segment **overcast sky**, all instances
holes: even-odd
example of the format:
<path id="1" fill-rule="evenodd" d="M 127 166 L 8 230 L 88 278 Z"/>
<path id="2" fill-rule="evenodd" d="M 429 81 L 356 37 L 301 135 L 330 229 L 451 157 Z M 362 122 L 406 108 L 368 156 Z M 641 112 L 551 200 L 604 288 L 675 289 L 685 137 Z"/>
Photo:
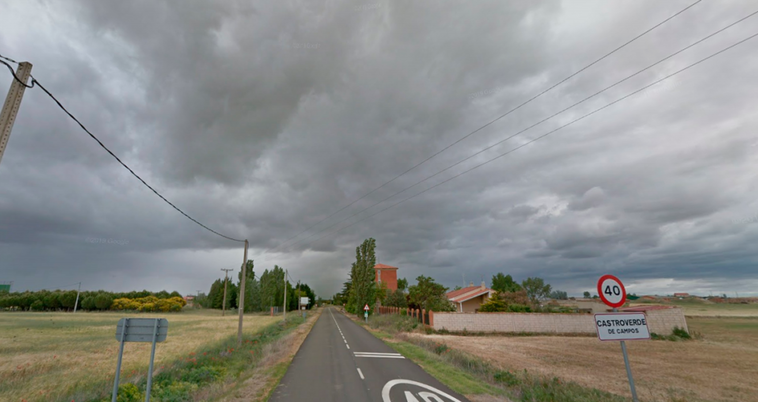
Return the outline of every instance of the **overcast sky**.
<path id="1" fill-rule="evenodd" d="M 694 2 L 689 1 L 392 1 L 65 1 L 10 0 L 0 3 L 0 54 L 34 64 L 32 74 L 128 165 L 185 212 L 222 234 L 248 239 L 257 274 L 278 264 L 326 298 L 341 289 L 362 240 L 375 237 L 379 262 L 399 267 L 399 277 L 431 276 L 448 287 L 489 278 L 498 271 L 520 280 L 535 275 L 574 295 L 593 288 L 600 274 L 616 274 L 636 293 L 758 293 L 758 134 L 758 37 L 516 151 L 365 220 L 359 220 L 542 135 L 757 32 L 757 15 L 593 98 L 358 215 L 350 216 L 553 114 L 756 10 L 754 1 L 704 1 L 510 115 L 498 121 L 295 238 L 287 240 Z M 207 291 L 223 268 L 239 268 L 243 258 L 241 244 L 218 237 L 180 215 L 136 180 L 37 88 L 27 90 L 0 168 L 0 281 L 13 281 L 15 290 L 61 287 L 81 281 L 83 289 Z M 0 92 L 4 95 L 12 78 L 2 65 Z"/>

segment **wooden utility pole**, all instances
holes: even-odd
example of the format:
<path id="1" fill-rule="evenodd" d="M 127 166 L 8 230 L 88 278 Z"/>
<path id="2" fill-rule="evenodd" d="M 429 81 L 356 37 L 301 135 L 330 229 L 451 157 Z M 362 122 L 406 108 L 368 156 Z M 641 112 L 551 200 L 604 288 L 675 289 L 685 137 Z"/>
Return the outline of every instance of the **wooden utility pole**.
<path id="1" fill-rule="evenodd" d="M 239 347 L 242 343 L 243 313 L 244 315 L 245 288 L 246 280 L 247 253 L 248 249 L 248 240 L 246 239 L 244 243 L 244 251 L 242 268 L 241 277 L 240 290 L 238 300 L 239 317 L 237 338 Z"/>
<path id="2" fill-rule="evenodd" d="M 287 270 L 285 270 L 284 283 L 284 293 L 283 312 L 283 319 L 287 320 L 286 319 L 286 309 L 287 299 L 286 295 L 287 289 Z"/>
<path id="3" fill-rule="evenodd" d="M 224 294 L 222 308 L 222 316 L 226 315 L 225 314 L 225 310 L 227 297 L 227 290 L 228 276 L 228 272 L 234 270 L 232 269 L 221 269 L 221 270 L 226 272 L 226 275 L 224 285 Z"/>
<path id="4" fill-rule="evenodd" d="M 26 88 L 26 84 L 31 74 L 32 64 L 25 62 L 20 62 L 15 74 L 23 83 L 18 82 L 15 78 L 11 80 L 11 85 L 1 112 L 0 113 L 0 162 L 7 145 L 16 116 L 20 107 L 21 101 Z"/>

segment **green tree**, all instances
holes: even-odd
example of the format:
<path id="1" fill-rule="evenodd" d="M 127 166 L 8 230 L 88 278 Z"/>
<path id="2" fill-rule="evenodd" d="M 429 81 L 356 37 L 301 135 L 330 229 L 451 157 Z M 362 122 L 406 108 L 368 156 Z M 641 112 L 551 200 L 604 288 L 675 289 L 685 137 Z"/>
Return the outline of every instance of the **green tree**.
<path id="1" fill-rule="evenodd" d="M 403 278 L 397 280 L 397 289 L 402 291 L 406 291 L 408 288 L 408 283 L 407 279 Z"/>
<path id="2" fill-rule="evenodd" d="M 393 307 L 399 307 L 403 308 L 408 307 L 407 299 L 406 297 L 406 293 L 399 289 L 394 291 L 389 290 L 387 296 L 384 301 L 382 305 Z"/>
<path id="3" fill-rule="evenodd" d="M 515 292 L 521 289 L 521 287 L 518 283 L 514 281 L 511 275 L 505 275 L 502 273 L 498 273 L 492 277 L 492 289 L 501 292 Z"/>
<path id="4" fill-rule="evenodd" d="M 414 308 L 424 309 L 441 312 L 444 311 L 453 311 L 456 309 L 446 296 L 447 288 L 435 282 L 433 278 L 422 276 L 417 277 L 417 284 L 409 287 L 409 305 Z"/>
<path id="5" fill-rule="evenodd" d="M 100 310 L 105 310 L 109 309 L 113 302 L 113 299 L 109 294 L 105 293 L 101 293 L 96 296 L 94 300 L 95 304 L 95 307 Z"/>
<path id="6" fill-rule="evenodd" d="M 373 268 L 376 264 L 375 251 L 376 243 L 374 238 L 368 238 L 360 246 L 356 248 L 356 261 L 352 264 L 351 275 L 351 280 L 352 286 L 348 303 L 359 311 L 352 311 L 359 315 L 362 313 L 362 307 L 365 305 L 373 306 L 376 300 L 375 272 Z"/>
<path id="7" fill-rule="evenodd" d="M 63 293 L 60 297 L 60 302 L 62 306 L 63 307 L 69 309 L 73 309 L 75 304 L 77 295 L 77 291 L 71 290 L 72 291 L 67 291 Z"/>
<path id="8" fill-rule="evenodd" d="M 583 294 L 584 298 L 591 298 L 591 293 L 589 291 L 585 291 Z"/>
<path id="9" fill-rule="evenodd" d="M 568 298 L 567 292 L 558 290 L 553 290 L 555 291 L 550 292 L 549 297 L 553 299 L 560 300 L 567 300 Z"/>
<path id="10" fill-rule="evenodd" d="M 93 296 L 86 296 L 82 301 L 82 308 L 86 310 L 94 310 L 96 307 L 95 301 L 95 297 Z"/>
<path id="11" fill-rule="evenodd" d="M 522 281 L 522 286 L 526 292 L 530 300 L 535 304 L 541 299 L 547 298 L 552 290 L 551 285 L 545 283 L 542 278 L 535 277 L 533 278 L 530 277 Z"/>

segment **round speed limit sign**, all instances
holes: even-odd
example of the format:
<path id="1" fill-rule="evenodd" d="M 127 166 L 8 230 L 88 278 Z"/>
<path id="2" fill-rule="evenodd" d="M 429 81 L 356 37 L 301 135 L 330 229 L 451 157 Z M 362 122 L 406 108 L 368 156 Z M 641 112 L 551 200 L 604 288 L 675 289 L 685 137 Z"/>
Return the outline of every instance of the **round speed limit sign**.
<path id="1" fill-rule="evenodd" d="M 607 305 L 614 308 L 622 307 L 626 300 L 626 292 L 624 286 L 618 278 L 612 275 L 603 275 L 598 281 L 597 287 L 598 289 L 598 294 L 601 300 Z"/>

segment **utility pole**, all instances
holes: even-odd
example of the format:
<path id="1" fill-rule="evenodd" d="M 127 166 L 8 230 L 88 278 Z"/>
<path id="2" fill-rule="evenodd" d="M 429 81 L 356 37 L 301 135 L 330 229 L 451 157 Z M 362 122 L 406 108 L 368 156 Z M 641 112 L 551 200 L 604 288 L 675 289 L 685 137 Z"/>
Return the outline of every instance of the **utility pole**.
<path id="1" fill-rule="evenodd" d="M 228 272 L 234 270 L 232 269 L 222 269 L 220 270 L 225 271 L 226 275 L 224 285 L 224 294 L 222 308 L 222 316 L 226 315 L 225 314 L 225 311 L 227 295 L 227 294 Z"/>
<path id="2" fill-rule="evenodd" d="M 244 243 L 245 244 L 244 251 L 242 267 L 241 279 L 240 288 L 240 293 L 238 299 L 239 320 L 238 325 L 238 335 L 237 333 L 238 346 L 241 346 L 242 342 L 243 315 L 244 313 L 245 290 L 246 276 L 247 254 L 248 248 L 248 243 L 247 238 Z"/>
<path id="3" fill-rule="evenodd" d="M 286 309 L 287 299 L 286 295 L 287 289 L 287 274 L 288 276 L 287 270 L 285 270 L 284 283 L 284 293 L 283 312 L 283 319 L 287 320 L 286 319 Z"/>
<path id="4" fill-rule="evenodd" d="M 75 303 L 75 305 L 73 313 L 75 313 L 77 310 L 78 302 L 80 293 L 81 283 L 80 281 L 79 284 L 77 292 L 77 297 Z"/>
<path id="5" fill-rule="evenodd" d="M 22 98 L 26 88 L 25 85 L 31 74 L 32 64 L 27 62 L 20 62 L 15 75 L 25 84 L 23 85 L 15 79 L 13 79 L 0 115 L 0 162 L 3 155 L 10 136 L 13 125 L 21 103 Z"/>

